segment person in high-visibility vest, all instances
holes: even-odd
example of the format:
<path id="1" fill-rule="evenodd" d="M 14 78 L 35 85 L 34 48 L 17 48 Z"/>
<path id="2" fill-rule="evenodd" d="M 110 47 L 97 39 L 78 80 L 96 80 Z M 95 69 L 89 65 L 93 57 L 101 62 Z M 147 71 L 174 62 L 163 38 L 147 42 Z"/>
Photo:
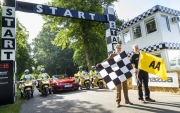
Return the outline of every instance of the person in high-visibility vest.
<path id="1" fill-rule="evenodd" d="M 91 80 L 93 84 L 93 77 L 96 73 L 95 66 L 91 66 L 91 70 L 90 70 L 89 74 L 92 79 Z"/>
<path id="2" fill-rule="evenodd" d="M 27 79 L 34 79 L 33 75 L 31 74 L 29 74 L 29 70 L 27 69 L 23 72 L 25 73 L 21 76 L 20 80 Z"/>
<path id="3" fill-rule="evenodd" d="M 43 76 L 44 77 L 49 79 L 50 77 L 46 72 L 45 74 L 45 70 L 46 69 L 42 68 L 40 73 L 38 77 L 40 80 Z"/>
<path id="4" fill-rule="evenodd" d="M 83 67 L 81 66 L 80 65 L 79 70 L 77 74 L 79 76 L 81 76 L 83 71 Z"/>

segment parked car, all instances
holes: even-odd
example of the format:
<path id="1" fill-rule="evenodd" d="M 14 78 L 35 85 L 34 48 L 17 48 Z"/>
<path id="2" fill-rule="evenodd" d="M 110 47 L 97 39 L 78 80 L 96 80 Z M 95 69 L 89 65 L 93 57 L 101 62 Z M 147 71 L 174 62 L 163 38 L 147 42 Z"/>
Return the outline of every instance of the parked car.
<path id="1" fill-rule="evenodd" d="M 65 74 L 60 74 L 62 75 L 53 75 L 52 77 L 52 81 L 51 79 L 50 83 L 52 87 L 52 92 L 55 93 L 59 91 L 68 90 L 78 90 L 79 88 L 78 83 L 75 82 L 75 78 L 73 78 Z"/>

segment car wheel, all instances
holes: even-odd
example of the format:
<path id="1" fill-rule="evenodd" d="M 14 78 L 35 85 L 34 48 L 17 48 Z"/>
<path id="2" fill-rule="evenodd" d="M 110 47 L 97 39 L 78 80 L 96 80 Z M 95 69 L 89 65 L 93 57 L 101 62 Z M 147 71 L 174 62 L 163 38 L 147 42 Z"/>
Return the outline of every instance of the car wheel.
<path id="1" fill-rule="evenodd" d="M 74 90 L 79 90 L 79 85 L 78 87 Z"/>
<path id="2" fill-rule="evenodd" d="M 56 94 L 57 92 L 54 88 L 53 86 L 52 89 L 53 94 Z"/>

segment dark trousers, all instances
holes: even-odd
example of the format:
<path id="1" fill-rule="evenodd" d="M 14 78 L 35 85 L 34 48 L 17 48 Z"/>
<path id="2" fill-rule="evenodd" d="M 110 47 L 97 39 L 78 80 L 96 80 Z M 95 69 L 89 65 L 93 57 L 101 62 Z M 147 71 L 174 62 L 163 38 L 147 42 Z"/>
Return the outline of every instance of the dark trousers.
<path id="1" fill-rule="evenodd" d="M 145 97 L 146 99 L 150 98 L 150 92 L 148 86 L 148 80 L 149 78 L 148 73 L 142 70 L 140 70 L 138 75 L 138 79 L 140 80 L 137 81 L 138 91 L 139 100 L 142 99 L 143 99 L 142 85 L 142 83 L 144 87 Z"/>

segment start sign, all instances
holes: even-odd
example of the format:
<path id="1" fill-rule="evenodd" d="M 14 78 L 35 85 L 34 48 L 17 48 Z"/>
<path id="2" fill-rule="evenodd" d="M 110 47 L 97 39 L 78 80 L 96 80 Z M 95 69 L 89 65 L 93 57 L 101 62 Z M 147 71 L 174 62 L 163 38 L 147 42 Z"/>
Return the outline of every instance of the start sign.
<path id="1" fill-rule="evenodd" d="M 2 23 L 1 42 L 1 52 L 0 71 L 0 105 L 11 104 L 13 104 L 16 99 L 15 78 L 15 70 L 16 66 L 15 65 L 15 58 L 16 40 L 16 25 L 15 10 L 15 6 L 16 0 L 5 0 L 3 1 L 2 14 Z"/>
<path id="2" fill-rule="evenodd" d="M 16 23 L 15 12 L 15 0 L 14 0 L 14 4 L 13 5 L 13 1 L 9 2 L 9 4 L 6 0 L 3 4 L 7 6 L 3 6 L 2 11 L 2 34 L 1 38 L 2 38 L 1 56 L 1 60 L 14 60 L 15 62 L 15 55 L 16 43 L 15 39 L 16 35 L 15 30 Z"/>

